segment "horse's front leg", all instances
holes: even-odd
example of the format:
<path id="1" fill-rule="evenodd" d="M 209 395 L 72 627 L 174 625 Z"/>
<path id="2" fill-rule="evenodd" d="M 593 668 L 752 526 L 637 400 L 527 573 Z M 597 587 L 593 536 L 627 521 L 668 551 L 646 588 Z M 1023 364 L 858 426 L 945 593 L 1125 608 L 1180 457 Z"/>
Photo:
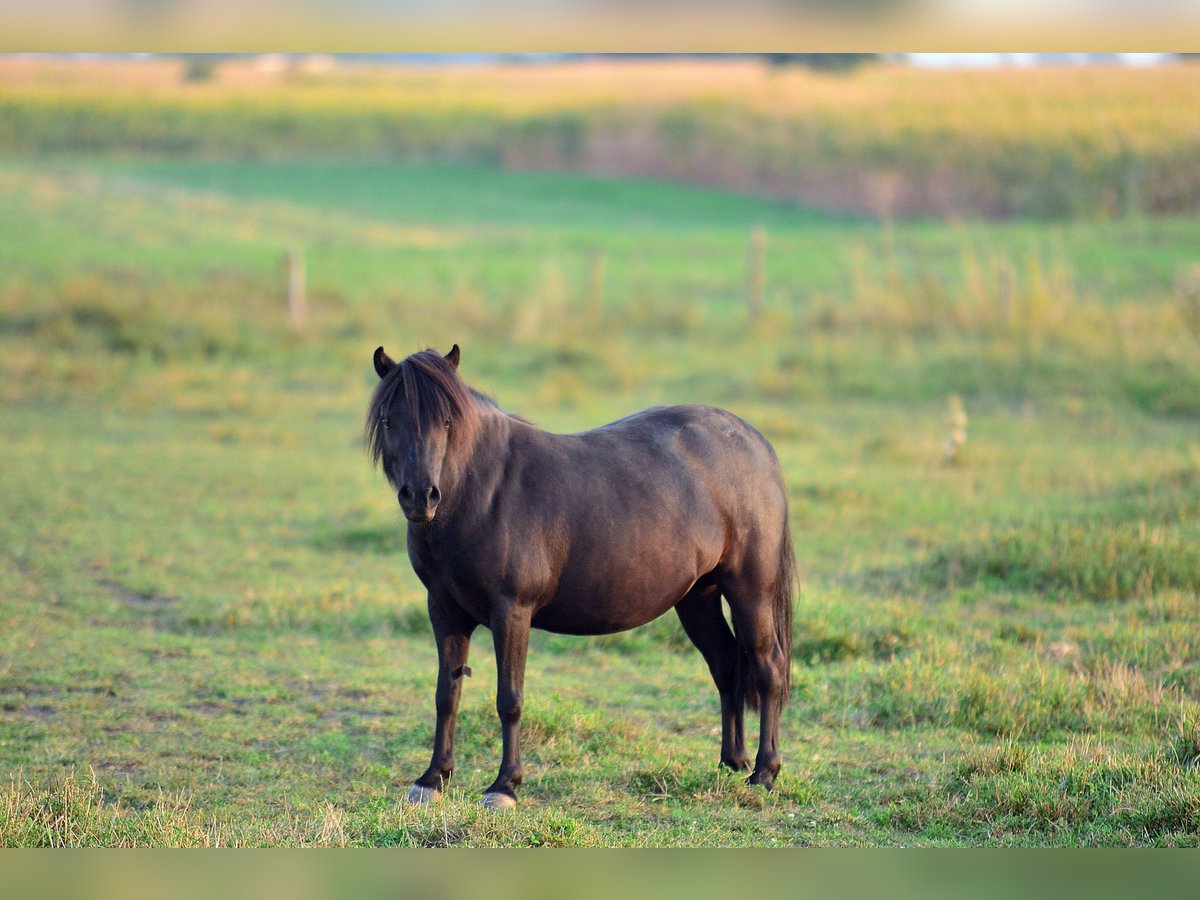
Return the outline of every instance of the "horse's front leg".
<path id="1" fill-rule="evenodd" d="M 496 706 L 502 729 L 502 760 L 497 778 L 484 794 L 483 802 L 486 807 L 501 809 L 516 806 L 516 790 L 522 780 L 519 744 L 519 731 L 523 700 L 523 685 L 529 638 L 531 611 L 520 607 L 513 602 L 495 606 L 490 625 L 492 631 L 497 661 L 497 693 Z"/>
<path id="2" fill-rule="evenodd" d="M 430 765 L 408 792 L 407 799 L 412 802 L 427 802 L 438 798 L 452 774 L 454 766 L 454 741 L 457 712 L 469 649 L 470 636 L 477 625 L 451 599 L 437 599 L 431 594 L 429 600 L 429 613 L 437 645 L 439 663 L 435 702 L 436 708 L 436 723 L 433 752 Z"/>

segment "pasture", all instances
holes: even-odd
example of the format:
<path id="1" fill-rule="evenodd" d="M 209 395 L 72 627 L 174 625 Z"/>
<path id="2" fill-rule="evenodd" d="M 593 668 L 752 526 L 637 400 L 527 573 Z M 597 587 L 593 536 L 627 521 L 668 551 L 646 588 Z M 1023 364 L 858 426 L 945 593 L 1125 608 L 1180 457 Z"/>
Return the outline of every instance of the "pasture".
<path id="1" fill-rule="evenodd" d="M 224 162 L 10 156 L 0 170 L 0 845 L 733 846 L 819 845 L 1196 845 L 1200 826 L 1200 326 L 1199 223 L 1186 217 L 893 224 L 835 216 L 704 188 L 443 162 Z M 783 773 L 769 795 L 718 769 L 717 696 L 703 662 L 672 615 L 631 633 L 596 639 L 534 634 L 526 679 L 521 807 L 502 816 L 478 807 L 500 757 L 490 636 L 477 631 L 461 709 L 456 778 L 441 804 L 414 809 L 400 800 L 429 760 L 436 655 L 393 494 L 360 445 L 376 344 L 396 354 L 458 342 L 466 381 L 547 430 L 581 430 L 658 402 L 724 405 L 762 430 L 782 457 L 803 589 L 796 604 L 792 698 L 782 720 Z M 294 328 L 281 298 L 280 254 L 300 248 L 308 269 L 308 319 Z M 746 306 L 747 248 L 754 225 L 766 230 L 761 312 Z M 955 396 L 967 413 L 966 442 L 945 462 Z"/>

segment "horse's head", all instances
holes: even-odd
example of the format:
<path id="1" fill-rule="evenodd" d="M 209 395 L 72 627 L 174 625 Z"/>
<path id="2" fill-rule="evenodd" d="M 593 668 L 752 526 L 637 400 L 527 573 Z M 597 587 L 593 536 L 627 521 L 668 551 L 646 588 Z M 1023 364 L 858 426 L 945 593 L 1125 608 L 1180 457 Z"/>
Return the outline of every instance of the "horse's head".
<path id="1" fill-rule="evenodd" d="M 433 520 L 442 499 L 452 459 L 473 431 L 477 416 L 471 391 L 458 376 L 459 348 L 456 344 L 445 357 L 432 350 L 421 351 L 396 364 L 379 346 L 374 355 L 374 367 L 381 380 L 373 396 L 366 423 L 366 438 L 369 450 L 397 492 L 399 504 L 408 521 L 420 524 Z"/>

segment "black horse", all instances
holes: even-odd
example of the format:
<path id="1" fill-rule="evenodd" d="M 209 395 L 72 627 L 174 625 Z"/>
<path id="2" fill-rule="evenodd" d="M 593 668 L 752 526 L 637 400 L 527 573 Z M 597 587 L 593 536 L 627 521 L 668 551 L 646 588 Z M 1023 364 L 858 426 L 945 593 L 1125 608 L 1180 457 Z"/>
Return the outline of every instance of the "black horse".
<path id="1" fill-rule="evenodd" d="M 594 430 L 568 435 L 550 434 L 500 409 L 493 401 L 468 387 L 458 374 L 458 345 L 445 356 L 427 349 L 396 364 L 378 347 L 373 363 L 380 378 L 366 418 L 366 446 L 398 493 L 399 504 L 408 521 L 407 554 L 428 595 L 428 609 L 437 644 L 436 729 L 431 763 L 407 795 L 414 803 L 436 799 L 453 771 L 456 716 L 471 634 L 481 624 L 492 631 L 498 670 L 496 707 L 502 727 L 503 747 L 500 773 L 484 795 L 485 807 L 513 807 L 522 777 L 519 749 L 519 723 L 530 627 L 568 634 L 602 634 L 637 628 L 673 608 L 707 663 L 719 692 L 722 719 L 721 762 L 738 771 L 751 769 L 743 735 L 743 708 L 760 709 L 760 742 L 750 781 L 770 789 L 782 763 L 777 740 L 779 716 L 790 689 L 790 644 L 795 575 L 785 489 L 776 453 L 758 432 L 733 414 L 712 407 L 682 406 L 651 408 Z M 730 608 L 732 632 L 722 612 L 722 595 Z"/>

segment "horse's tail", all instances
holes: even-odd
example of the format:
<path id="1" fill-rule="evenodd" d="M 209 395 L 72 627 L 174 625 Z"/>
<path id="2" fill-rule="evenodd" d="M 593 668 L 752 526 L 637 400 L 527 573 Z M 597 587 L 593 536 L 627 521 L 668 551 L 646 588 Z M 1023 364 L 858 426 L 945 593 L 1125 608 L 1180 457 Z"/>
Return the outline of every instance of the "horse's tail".
<path id="1" fill-rule="evenodd" d="M 785 705 L 789 699 L 791 686 L 793 616 L 794 604 L 799 586 L 790 526 L 785 505 L 779 575 L 772 598 L 773 613 L 778 645 L 782 651 L 784 675 L 780 706 Z"/>
<path id="2" fill-rule="evenodd" d="M 790 695 L 791 681 L 791 646 L 793 623 L 793 604 L 798 588 L 798 581 L 791 533 L 785 504 L 779 564 L 776 579 L 770 597 L 771 607 L 776 643 L 783 656 L 783 681 L 780 699 L 780 708 L 786 703 Z M 760 694 L 757 668 L 748 650 L 739 643 L 735 675 L 734 699 L 739 709 L 747 706 L 752 710 L 758 710 Z"/>

